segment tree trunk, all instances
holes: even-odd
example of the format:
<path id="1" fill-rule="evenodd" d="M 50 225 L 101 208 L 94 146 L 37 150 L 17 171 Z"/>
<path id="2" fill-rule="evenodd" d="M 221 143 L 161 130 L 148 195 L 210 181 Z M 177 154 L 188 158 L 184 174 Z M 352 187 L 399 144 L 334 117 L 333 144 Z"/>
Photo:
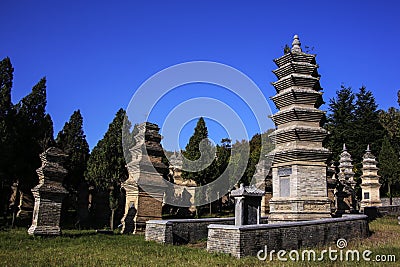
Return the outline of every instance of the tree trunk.
<path id="1" fill-rule="evenodd" d="M 111 209 L 111 214 L 110 223 L 110 227 L 113 232 L 114 229 L 114 217 L 115 209 Z"/>
<path id="2" fill-rule="evenodd" d="M 392 200 L 391 187 L 391 183 L 388 183 L 388 188 L 389 200 L 389 204 L 392 205 Z"/>

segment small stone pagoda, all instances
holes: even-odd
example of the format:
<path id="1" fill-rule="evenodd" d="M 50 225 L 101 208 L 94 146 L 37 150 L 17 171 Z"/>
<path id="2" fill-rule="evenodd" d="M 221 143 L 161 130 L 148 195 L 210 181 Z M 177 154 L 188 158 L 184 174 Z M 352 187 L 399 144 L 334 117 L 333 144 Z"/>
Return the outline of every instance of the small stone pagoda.
<path id="1" fill-rule="evenodd" d="M 279 68 L 273 71 L 279 80 L 272 83 L 276 90 L 277 94 L 271 98 L 279 111 L 271 117 L 277 128 L 270 136 L 276 145 L 274 150 L 267 156 L 272 158 L 272 170 L 273 196 L 270 202 L 270 210 L 269 223 L 318 219 L 330 217 L 330 202 L 327 196 L 326 162 L 330 153 L 328 149 L 322 147 L 322 143 L 328 132 L 322 128 L 324 117 L 324 112 L 318 109 L 323 104 L 320 82 L 320 76 L 317 71 L 318 67 L 314 55 L 302 52 L 301 46 L 298 36 L 294 35 L 291 51 L 274 61 Z"/>
<path id="2" fill-rule="evenodd" d="M 380 185 L 379 180 L 380 176 L 378 175 L 378 171 L 377 162 L 368 145 L 366 152 L 363 157 L 363 164 L 362 171 L 363 173 L 361 177 L 362 181 L 361 185 L 362 191 L 362 199 L 360 205 L 361 212 L 365 207 L 376 206 L 382 206 L 382 203 L 380 199 Z"/>
<path id="3" fill-rule="evenodd" d="M 355 192 L 355 187 L 356 183 L 354 180 L 354 175 L 352 161 L 350 153 L 348 152 L 345 144 L 343 144 L 343 150 L 340 156 L 339 163 L 338 183 L 336 187 L 335 193 L 336 199 L 336 214 L 341 214 L 347 212 L 354 213 L 357 209 L 357 204 Z"/>
<path id="4" fill-rule="evenodd" d="M 67 174 L 67 170 L 63 166 L 67 155 L 63 153 L 60 149 L 54 147 L 50 147 L 43 153 L 40 156 L 43 165 L 36 171 L 39 177 L 39 184 L 32 189 L 35 200 L 32 223 L 31 227 L 28 229 L 28 233 L 32 235 L 61 235 L 60 221 L 62 201 L 68 192 L 62 185 L 63 180 Z"/>
<path id="5" fill-rule="evenodd" d="M 127 165 L 129 176 L 127 180 L 122 185 L 126 192 L 125 213 L 121 221 L 123 226 L 122 233 L 139 233 L 145 231 L 145 221 L 161 219 L 162 213 L 162 203 L 167 184 L 162 175 L 168 174 L 168 167 L 162 162 L 163 150 L 160 143 L 162 138 L 159 132 L 159 128 L 156 124 L 145 122 L 138 125 L 138 134 L 134 137 L 136 142 L 135 146 L 130 149 L 132 160 Z"/>

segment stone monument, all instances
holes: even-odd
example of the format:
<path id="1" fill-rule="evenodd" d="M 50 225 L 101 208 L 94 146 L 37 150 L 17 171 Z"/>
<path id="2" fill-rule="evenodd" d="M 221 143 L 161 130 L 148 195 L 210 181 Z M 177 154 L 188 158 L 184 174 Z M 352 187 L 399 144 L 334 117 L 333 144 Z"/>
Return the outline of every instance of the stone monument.
<path id="1" fill-rule="evenodd" d="M 33 215 L 32 224 L 28 231 L 29 235 L 61 235 L 60 221 L 62 201 L 68 192 L 62 185 L 63 180 L 67 174 L 67 170 L 63 166 L 67 155 L 63 153 L 60 149 L 54 147 L 50 147 L 43 153 L 40 156 L 43 165 L 36 171 L 39 177 L 39 184 L 32 189 L 35 200 Z"/>
<path id="2" fill-rule="evenodd" d="M 261 199 L 265 192 L 259 189 L 254 186 L 245 186 L 241 183 L 239 188 L 231 192 L 231 196 L 235 198 L 235 225 L 237 226 L 253 224 L 260 224 L 261 214 Z"/>
<path id="3" fill-rule="evenodd" d="M 279 68 L 273 71 L 279 80 L 272 83 L 276 90 L 277 94 L 271 98 L 279 111 L 271 117 L 277 128 L 270 136 L 277 146 L 268 156 L 272 158 L 272 172 L 273 196 L 270 202 L 270 210 L 269 223 L 320 219 L 330 217 L 330 202 L 327 196 L 326 162 L 330 153 L 328 149 L 322 147 L 322 143 L 328 132 L 321 127 L 324 117 L 324 112 L 318 109 L 323 104 L 320 82 L 320 76 L 317 71 L 316 56 L 302 52 L 301 46 L 298 36 L 294 35 L 291 51 L 274 61 Z"/>
<path id="4" fill-rule="evenodd" d="M 167 184 L 162 175 L 168 174 L 168 167 L 162 162 L 163 152 L 160 142 L 162 137 L 159 133 L 159 127 L 155 124 L 149 122 L 145 122 L 138 125 L 138 134 L 134 137 L 136 142 L 135 146 L 130 149 L 132 160 L 127 165 L 129 176 L 122 186 L 126 192 L 125 213 L 121 221 L 123 226 L 122 233 L 139 233 L 145 231 L 145 221 L 161 219 L 162 213 L 162 203 L 165 192 L 167 188 Z"/>
<path id="5" fill-rule="evenodd" d="M 366 152 L 363 157 L 363 164 L 362 171 L 363 173 L 361 177 L 362 181 L 361 185 L 362 193 L 362 199 L 360 205 L 361 212 L 365 207 L 376 206 L 382 206 L 382 203 L 380 199 L 380 185 L 379 180 L 380 176 L 378 175 L 378 171 L 377 162 L 374 156 L 371 152 L 369 145 L 368 146 Z"/>

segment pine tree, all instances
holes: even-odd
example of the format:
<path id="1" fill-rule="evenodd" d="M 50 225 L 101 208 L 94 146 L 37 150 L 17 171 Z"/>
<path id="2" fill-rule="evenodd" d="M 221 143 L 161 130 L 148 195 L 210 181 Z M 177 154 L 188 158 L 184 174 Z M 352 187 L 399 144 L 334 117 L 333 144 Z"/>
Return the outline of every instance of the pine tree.
<path id="1" fill-rule="evenodd" d="M 371 91 L 367 90 L 363 85 L 356 95 L 355 110 L 354 114 L 355 120 L 353 131 L 354 141 L 355 147 L 351 148 L 354 151 L 352 155 L 355 163 L 356 161 L 356 169 L 360 172 L 362 157 L 364 153 L 365 146 L 369 144 L 373 153 L 378 154 L 382 145 L 382 141 L 384 136 L 384 129 L 381 124 L 379 118 L 379 113 L 375 99 Z"/>
<path id="2" fill-rule="evenodd" d="M 76 191 L 80 183 L 84 181 L 84 172 L 86 169 L 87 162 L 89 155 L 89 146 L 86 140 L 86 137 L 83 130 L 83 119 L 80 110 L 76 110 L 71 116 L 68 122 L 66 122 L 62 130 L 57 134 L 56 142 L 57 146 L 61 149 L 68 155 L 68 159 L 65 165 L 68 172 L 68 176 L 64 180 L 64 186 L 71 192 Z"/>
<path id="3" fill-rule="evenodd" d="M 108 129 L 104 136 L 93 149 L 91 154 L 87 163 L 87 168 L 85 174 L 85 179 L 99 190 L 107 190 L 109 193 L 109 202 L 111 211 L 110 226 L 113 230 L 114 214 L 116 209 L 118 208 L 119 204 L 118 200 L 120 196 L 121 183 L 128 178 L 128 173 L 124 156 L 124 149 L 122 145 L 122 135 L 123 137 L 122 129 L 126 130 L 130 128 L 122 126 L 126 116 L 124 109 L 120 109 L 113 120 L 109 125 Z M 129 133 L 124 133 L 125 135 Z"/>
<path id="4" fill-rule="evenodd" d="M 327 122 L 325 125 L 326 129 L 331 133 L 326 140 L 326 146 L 328 146 L 332 152 L 333 159 L 338 162 L 339 156 L 342 151 L 343 144 L 345 143 L 347 147 L 352 148 L 355 146 L 354 141 L 353 128 L 354 130 L 355 116 L 354 112 L 355 110 L 355 96 L 350 87 L 345 87 L 342 85 L 340 90 L 336 91 L 337 97 L 329 100 L 329 112 L 327 118 Z"/>
<path id="5" fill-rule="evenodd" d="M 390 197 L 390 204 L 392 204 L 392 187 L 396 184 L 400 182 L 399 180 L 400 170 L 399 164 L 400 164 L 398 155 L 395 151 L 390 143 L 389 138 L 385 136 L 382 143 L 382 147 L 379 156 L 379 173 L 381 176 L 381 181 L 383 185 L 387 187 L 388 196 Z"/>

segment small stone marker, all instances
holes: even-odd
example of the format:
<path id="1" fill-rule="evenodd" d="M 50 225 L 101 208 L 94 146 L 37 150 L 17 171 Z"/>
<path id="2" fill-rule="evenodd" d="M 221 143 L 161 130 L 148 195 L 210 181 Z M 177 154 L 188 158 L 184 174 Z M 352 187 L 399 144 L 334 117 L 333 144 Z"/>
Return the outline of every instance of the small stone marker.
<path id="1" fill-rule="evenodd" d="M 32 224 L 28 231 L 29 235 L 61 235 L 60 221 L 62 202 L 63 198 L 68 192 L 62 185 L 63 180 L 67 174 L 67 170 L 63 166 L 67 155 L 63 153 L 60 149 L 54 147 L 50 147 L 43 153 L 40 156 L 43 165 L 36 171 L 39 177 L 39 184 L 32 189 L 35 200 Z"/>
<path id="2" fill-rule="evenodd" d="M 241 184 L 239 188 L 231 192 L 231 196 L 235 198 L 235 225 L 237 226 L 253 224 L 260 224 L 260 216 L 261 200 L 265 192 L 259 189 L 254 186 L 246 186 L 246 187 Z"/>

